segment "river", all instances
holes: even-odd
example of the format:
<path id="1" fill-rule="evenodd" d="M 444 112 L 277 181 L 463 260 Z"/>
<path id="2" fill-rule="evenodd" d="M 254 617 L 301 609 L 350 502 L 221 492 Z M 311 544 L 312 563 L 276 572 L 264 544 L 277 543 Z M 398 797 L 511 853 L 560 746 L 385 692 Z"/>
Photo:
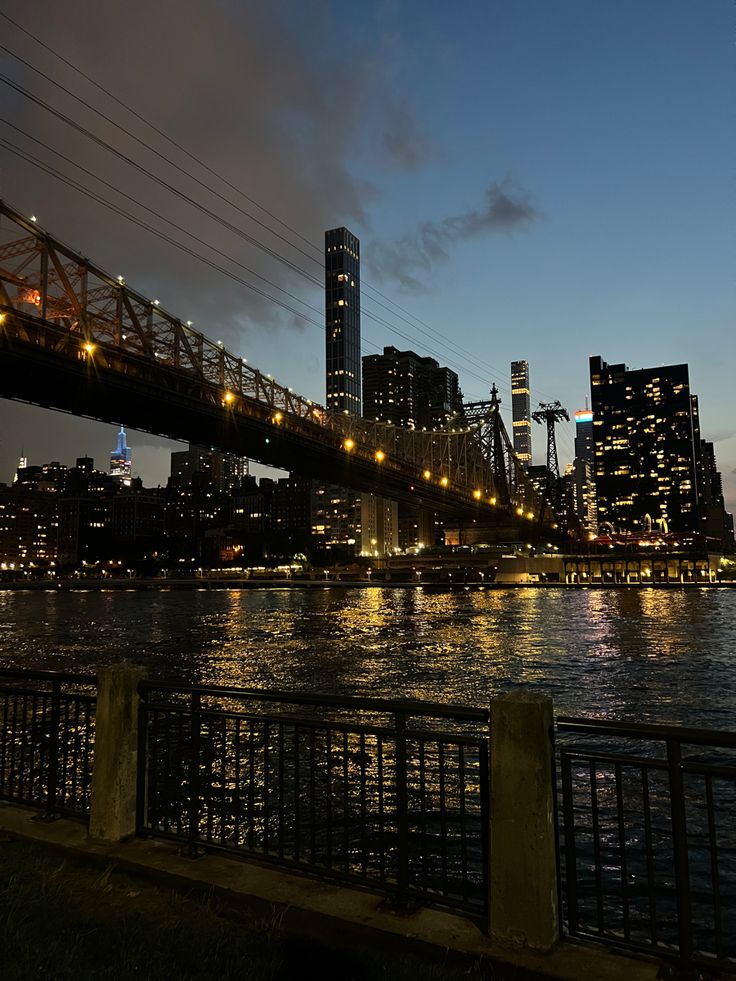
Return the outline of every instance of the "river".
<path id="1" fill-rule="evenodd" d="M 357 587 L 344 589 L 81 592 L 0 592 L 0 666 L 86 672 L 124 658 L 145 665 L 153 678 L 197 683 L 412 698 L 485 706 L 492 695 L 519 685 L 551 695 L 559 712 L 736 729 L 736 591 L 713 588 L 686 591 L 634 589 L 605 590 L 521 589 L 492 591 Z"/>

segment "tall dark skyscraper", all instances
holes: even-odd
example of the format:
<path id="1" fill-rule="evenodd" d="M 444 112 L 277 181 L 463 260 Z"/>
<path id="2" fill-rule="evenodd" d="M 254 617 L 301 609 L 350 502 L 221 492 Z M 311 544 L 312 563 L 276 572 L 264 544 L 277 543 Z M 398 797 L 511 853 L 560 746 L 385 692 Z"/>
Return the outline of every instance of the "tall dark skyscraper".
<path id="1" fill-rule="evenodd" d="M 512 425 L 514 450 L 521 461 L 528 466 L 531 462 L 532 457 L 529 367 L 527 360 L 520 360 L 511 362 L 512 408 Z"/>
<path id="2" fill-rule="evenodd" d="M 624 364 L 609 365 L 596 355 L 590 361 L 598 521 L 612 523 L 615 528 L 630 532 L 642 531 L 649 525 L 672 531 L 694 532 L 699 530 L 699 432 L 695 404 L 690 392 L 688 365 L 682 364 L 630 371 Z"/>
<path id="3" fill-rule="evenodd" d="M 326 362 L 326 407 L 330 410 L 357 415 L 361 415 L 361 360 L 359 240 L 343 226 L 325 232 Z"/>
<path id="4" fill-rule="evenodd" d="M 449 368 L 441 367 L 435 359 L 418 355 L 412 351 L 400 351 L 394 347 L 384 347 L 383 354 L 370 355 L 363 358 L 363 409 L 365 418 L 390 422 L 404 428 L 428 428 L 441 424 L 451 415 L 463 407 L 457 374 Z"/>

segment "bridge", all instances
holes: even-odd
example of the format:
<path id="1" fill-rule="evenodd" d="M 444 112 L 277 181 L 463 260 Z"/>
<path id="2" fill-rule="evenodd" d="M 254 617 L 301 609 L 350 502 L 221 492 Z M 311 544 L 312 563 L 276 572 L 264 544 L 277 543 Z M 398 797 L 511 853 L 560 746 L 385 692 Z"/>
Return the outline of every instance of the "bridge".
<path id="1" fill-rule="evenodd" d="M 0 200 L 0 397 L 18 400 L 148 432 L 211 447 L 311 477 L 426 508 L 451 520 L 470 521 L 524 530 L 525 540 L 536 530 L 549 538 L 557 526 L 553 515 L 539 520 L 544 508 L 514 452 L 494 396 L 481 414 L 451 420 L 443 430 L 410 429 L 330 411 L 279 383 L 160 306 L 94 264 Z"/>

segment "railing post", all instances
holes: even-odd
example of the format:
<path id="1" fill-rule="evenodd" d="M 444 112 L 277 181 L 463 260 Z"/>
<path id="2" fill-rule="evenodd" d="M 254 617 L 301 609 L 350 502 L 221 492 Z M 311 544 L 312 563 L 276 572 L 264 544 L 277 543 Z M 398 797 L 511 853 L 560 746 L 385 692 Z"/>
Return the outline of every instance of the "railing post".
<path id="1" fill-rule="evenodd" d="M 692 956 L 692 935 L 688 844 L 680 742 L 674 738 L 669 738 L 666 743 L 669 772 L 672 836 L 677 907 L 679 952 L 681 961 L 688 964 Z"/>
<path id="2" fill-rule="evenodd" d="M 97 674 L 97 698 L 95 732 L 95 751 L 92 781 L 89 833 L 91 837 L 110 842 L 117 842 L 133 835 L 136 829 L 136 803 L 139 707 L 138 685 L 146 676 L 145 669 L 124 663 L 100 669 Z"/>
<path id="3" fill-rule="evenodd" d="M 553 765 L 553 716 L 552 699 L 518 691 L 491 699 L 490 888 L 489 907 L 491 936 L 500 943 L 518 945 L 544 951 L 551 950 L 559 940 L 558 900 Z"/>
<path id="4" fill-rule="evenodd" d="M 189 856 L 195 858 L 199 854 L 197 842 L 199 827 L 200 799 L 200 784 L 201 694 L 194 690 L 191 694 L 190 733 L 189 786 L 190 795 L 188 813 Z M 265 815 L 266 829 L 268 826 L 268 814 Z M 268 775 L 264 770 L 264 781 L 268 780 Z"/>
<path id="5" fill-rule="evenodd" d="M 406 904 L 408 899 L 409 872 L 408 811 L 407 762 L 406 731 L 406 715 L 398 711 L 395 715 L 396 745 L 395 763 L 396 773 L 397 848 L 397 900 L 400 905 Z"/>
<path id="6" fill-rule="evenodd" d="M 57 816 L 57 806 L 59 775 L 59 731 L 61 722 L 60 717 L 61 683 L 57 680 L 53 680 L 51 687 L 51 715 L 49 739 L 47 745 L 48 761 L 46 773 L 47 779 L 47 795 L 46 816 L 49 821 Z"/>

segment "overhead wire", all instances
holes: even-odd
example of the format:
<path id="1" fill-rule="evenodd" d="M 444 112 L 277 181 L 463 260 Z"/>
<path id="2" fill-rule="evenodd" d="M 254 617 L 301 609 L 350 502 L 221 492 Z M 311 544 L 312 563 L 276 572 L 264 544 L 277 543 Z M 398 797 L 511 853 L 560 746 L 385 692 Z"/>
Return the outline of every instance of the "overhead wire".
<path id="1" fill-rule="evenodd" d="M 7 46 L 0 44 L 0 49 L 72 98 L 85 108 L 93 112 L 185 176 L 192 180 L 246 217 L 254 221 L 267 231 L 321 267 L 322 259 L 321 252 L 319 260 L 309 255 L 249 212 L 240 208 L 231 201 L 200 180 L 188 171 L 122 125 L 34 65 L 11 50 Z M 1 13 L 7 19 L 69 67 L 150 128 L 227 186 L 238 193 L 295 234 L 303 241 L 311 246 L 315 251 L 319 251 L 318 247 L 261 205 L 251 197 L 243 192 L 199 158 L 170 137 L 143 116 L 85 73 L 79 70 L 45 43 L 19 25 L 14 20 Z M 401 315 L 400 317 L 407 325 L 431 338 L 434 342 L 454 352 L 461 351 L 474 359 L 474 364 L 478 364 L 500 380 L 504 387 L 508 387 L 506 380 L 494 367 L 479 360 L 475 354 L 449 342 L 437 331 L 418 318 L 413 318 L 421 327 Z M 22 94 L 36 102 L 70 125 L 74 125 L 74 121 L 39 99 L 3 75 L 2 80 L 9 84 Z M 317 285 L 322 285 L 320 281 L 301 270 L 297 270 L 294 263 L 268 249 L 268 254 L 287 263 L 294 271 L 299 271 Z M 376 293 L 393 305 L 399 307 L 392 300 L 379 290 L 362 280 L 361 285 Z M 395 316 L 395 312 L 383 302 L 373 298 L 373 302 Z M 397 329 L 383 318 L 374 318 L 392 330 Z M 169 190 L 181 196 L 181 192 L 164 182 Z M 405 334 L 398 334 L 414 344 L 415 338 L 407 338 Z M 88 138 L 96 138 L 88 131 L 84 131 Z M 136 166 L 127 156 L 123 155 L 129 164 Z M 249 237 L 248 241 L 257 247 L 261 247 Z M 369 310 L 364 309 L 366 316 L 373 316 Z M 143 168 L 147 176 L 151 177 L 150 172 Z M 402 312 L 412 316 L 409 312 L 401 308 Z M 210 217 L 217 219 L 212 213 L 208 211 Z M 488 379 L 480 378 L 484 383 Z M 446 358 L 442 353 L 439 357 Z M 113 151 L 120 155 L 120 151 Z M 107 147 L 106 141 L 102 141 Z"/>
<path id="2" fill-rule="evenodd" d="M 1 75 L 0 79 L 11 87 L 87 137 L 110 151 L 130 165 L 141 171 L 150 179 L 155 181 L 200 210 L 213 220 L 222 224 L 231 232 L 242 237 L 252 245 L 284 263 L 294 271 L 321 287 L 322 283 L 292 262 L 214 213 L 177 188 L 157 176 L 120 151 L 81 126 L 69 117 L 32 94 L 6 76 Z M 208 172 L 312 248 L 319 252 L 318 247 L 294 228 L 237 187 L 199 158 L 86 73 L 73 64 L 35 35 L 28 31 L 1 10 L 0 15 L 112 100 Z M 139 144 L 184 175 L 254 222 L 311 261 L 320 264 L 321 262 L 249 212 L 244 210 L 152 146 L 141 139 L 124 126 L 62 85 L 50 76 L 13 52 L 4 45 L 0 45 L 1 49 L 61 90 L 86 108 L 95 113 Z M 410 328 L 431 337 L 433 342 L 452 350 L 461 352 L 473 358 L 475 364 L 483 365 L 476 355 L 456 343 L 453 348 L 434 328 L 408 311 L 371 284 L 363 280 L 363 286 L 386 300 L 407 316 L 399 316 Z M 417 340 L 400 331 L 397 327 L 363 307 L 365 315 L 411 343 Z M 311 305 L 278 286 L 248 267 L 235 263 L 307 307 L 316 310 Z M 504 389 L 510 390 L 505 377 L 488 363 L 487 373 L 499 379 Z M 488 379 L 465 367 L 460 369 L 486 383 Z M 373 298 L 373 302 L 389 312 L 393 317 L 398 315 L 384 303 Z M 181 227 L 154 212 L 161 219 L 182 231 Z M 193 236 L 200 243 L 212 247 Z M 56 151 L 45 145 L 52 153 Z M 446 355 L 439 356 L 446 360 Z M 67 161 L 77 166 L 73 161 Z"/>

